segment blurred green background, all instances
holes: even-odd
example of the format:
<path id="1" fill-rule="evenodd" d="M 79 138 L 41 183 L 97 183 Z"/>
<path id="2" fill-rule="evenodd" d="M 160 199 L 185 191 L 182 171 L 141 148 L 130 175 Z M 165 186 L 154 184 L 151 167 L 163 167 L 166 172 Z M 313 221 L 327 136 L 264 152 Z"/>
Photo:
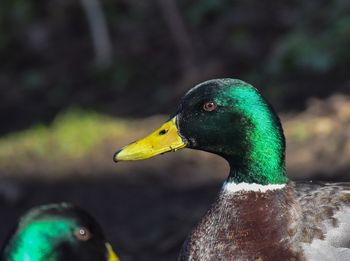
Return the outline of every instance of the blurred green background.
<path id="1" fill-rule="evenodd" d="M 289 175 L 297 179 L 350 180 L 350 76 L 350 2 L 346 0 L 272 1 L 157 0 L 151 1 L 123 0 L 83 0 L 79 1 L 57 0 L 44 1 L 2 0 L 0 4 L 0 170 L 0 209 L 3 221 L 0 225 L 0 245 L 18 216 L 29 207 L 39 204 L 66 200 L 80 205 L 92 213 L 101 223 L 114 247 L 124 260 L 175 260 L 184 238 L 212 202 L 225 177 L 227 166 L 223 160 L 203 152 L 184 151 L 133 164 L 113 164 L 112 159 L 114 151 L 157 127 L 175 107 L 180 97 L 190 88 L 199 82 L 213 78 L 233 77 L 247 81 L 260 89 L 281 115 L 287 138 L 287 158 Z"/>

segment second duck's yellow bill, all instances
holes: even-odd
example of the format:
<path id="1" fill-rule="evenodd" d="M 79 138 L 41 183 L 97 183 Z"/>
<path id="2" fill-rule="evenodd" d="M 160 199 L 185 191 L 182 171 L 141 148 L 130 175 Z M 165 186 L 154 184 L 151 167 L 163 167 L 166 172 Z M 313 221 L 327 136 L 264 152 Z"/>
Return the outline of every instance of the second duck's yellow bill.
<path id="1" fill-rule="evenodd" d="M 116 254 L 113 250 L 110 244 L 108 243 L 106 243 L 107 253 L 108 257 L 107 255 L 107 261 L 120 261 L 120 260 Z"/>
<path id="2" fill-rule="evenodd" d="M 176 125 L 176 117 L 175 117 L 165 123 L 159 128 L 149 135 L 144 138 L 130 144 L 126 146 L 119 151 L 114 155 L 115 162 L 120 161 L 143 160 L 161 154 L 171 151 L 175 151 L 182 148 L 186 147 L 185 143 L 179 134 L 178 129 Z"/>

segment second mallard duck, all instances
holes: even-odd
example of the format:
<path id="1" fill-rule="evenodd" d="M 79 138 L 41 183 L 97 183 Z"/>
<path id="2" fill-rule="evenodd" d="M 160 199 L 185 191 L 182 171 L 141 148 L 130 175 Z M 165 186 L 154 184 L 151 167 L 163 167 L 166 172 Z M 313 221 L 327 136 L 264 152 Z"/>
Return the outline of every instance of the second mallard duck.
<path id="1" fill-rule="evenodd" d="M 102 229 L 92 216 L 83 210 L 68 203 L 61 203 L 59 204 L 52 204 L 39 206 L 30 210 L 20 219 L 14 232 L 9 238 L 0 252 L 0 261 L 76 261 L 80 260 L 89 261 L 120 261 L 106 240 Z"/>
<path id="2" fill-rule="evenodd" d="M 116 153 L 114 159 L 117 161 L 145 159 L 163 153 L 187 147 L 214 153 L 224 157 L 230 165 L 230 172 L 215 203 L 187 239 L 180 255 L 180 260 L 335 260 L 343 261 L 350 260 L 350 183 L 331 184 L 296 183 L 288 180 L 285 168 L 285 141 L 282 128 L 278 117 L 268 103 L 254 87 L 242 81 L 233 79 L 219 79 L 205 82 L 196 86 L 185 95 L 177 111 L 171 119 L 150 135 L 125 147 Z"/>

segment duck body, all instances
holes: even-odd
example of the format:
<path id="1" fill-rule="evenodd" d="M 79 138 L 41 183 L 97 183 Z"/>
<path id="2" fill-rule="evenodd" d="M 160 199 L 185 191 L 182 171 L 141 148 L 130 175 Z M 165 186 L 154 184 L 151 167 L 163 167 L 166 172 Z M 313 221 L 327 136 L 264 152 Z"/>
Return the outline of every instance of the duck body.
<path id="1" fill-rule="evenodd" d="M 350 222 L 349 218 L 350 208 L 350 194 L 346 191 L 350 188 L 350 184 L 335 185 L 300 183 L 289 182 L 285 187 L 263 191 L 234 190 L 238 185 L 226 184 L 220 193 L 216 201 L 187 239 L 182 249 L 179 260 L 330 260 L 350 260 Z"/>
<path id="2" fill-rule="evenodd" d="M 186 241 L 180 255 L 180 260 L 291 260 L 295 260 L 298 254 L 292 243 L 292 238 L 288 233 L 294 233 L 292 226 L 289 230 L 281 229 L 288 226 L 290 218 L 293 214 L 293 210 L 286 204 L 281 204 L 281 202 L 288 202 L 294 204 L 292 195 L 289 189 L 277 190 L 273 190 L 265 192 L 251 191 L 242 191 L 232 192 L 227 188 L 223 188 L 216 201 Z"/>
<path id="3" fill-rule="evenodd" d="M 165 152 L 188 148 L 214 153 L 226 159 L 230 167 L 230 172 L 215 202 L 184 243 L 179 259 L 194 261 L 229 260 L 279 261 L 283 260 L 318 261 L 350 261 L 350 183 L 304 183 L 289 181 L 286 175 L 285 160 L 285 140 L 280 120 L 271 106 L 254 87 L 242 81 L 234 79 L 216 79 L 199 84 L 190 90 L 183 98 L 176 112 L 171 119 L 150 135 L 123 148 L 115 153 L 115 161 L 146 159 Z"/>

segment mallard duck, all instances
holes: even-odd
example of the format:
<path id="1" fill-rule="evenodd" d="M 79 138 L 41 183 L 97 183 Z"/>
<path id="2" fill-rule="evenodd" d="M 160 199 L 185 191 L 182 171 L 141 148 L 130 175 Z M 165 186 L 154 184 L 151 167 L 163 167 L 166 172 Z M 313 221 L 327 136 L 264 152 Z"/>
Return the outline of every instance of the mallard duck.
<path id="1" fill-rule="evenodd" d="M 79 260 L 90 261 L 118 261 L 118 258 L 105 238 L 101 228 L 97 222 L 86 211 L 67 203 L 43 205 L 29 210 L 19 221 L 14 233 L 10 235 L 1 252 L 0 256 L 2 261 L 75 261 Z"/>
<path id="2" fill-rule="evenodd" d="M 179 260 L 254 260 L 258 261 L 277 260 L 350 260 L 350 183 L 331 184 L 333 183 L 292 182 L 286 177 L 285 158 L 285 139 L 279 118 L 269 104 L 254 87 L 240 80 L 232 79 L 217 79 L 204 82 L 191 89 L 183 98 L 176 112 L 164 125 L 148 136 L 117 151 L 114 157 L 114 161 L 138 160 L 145 159 L 160 154 L 185 148 L 207 151 L 222 156 L 229 163 L 230 171 L 215 202 L 197 226 L 188 237 L 181 251 Z"/>

